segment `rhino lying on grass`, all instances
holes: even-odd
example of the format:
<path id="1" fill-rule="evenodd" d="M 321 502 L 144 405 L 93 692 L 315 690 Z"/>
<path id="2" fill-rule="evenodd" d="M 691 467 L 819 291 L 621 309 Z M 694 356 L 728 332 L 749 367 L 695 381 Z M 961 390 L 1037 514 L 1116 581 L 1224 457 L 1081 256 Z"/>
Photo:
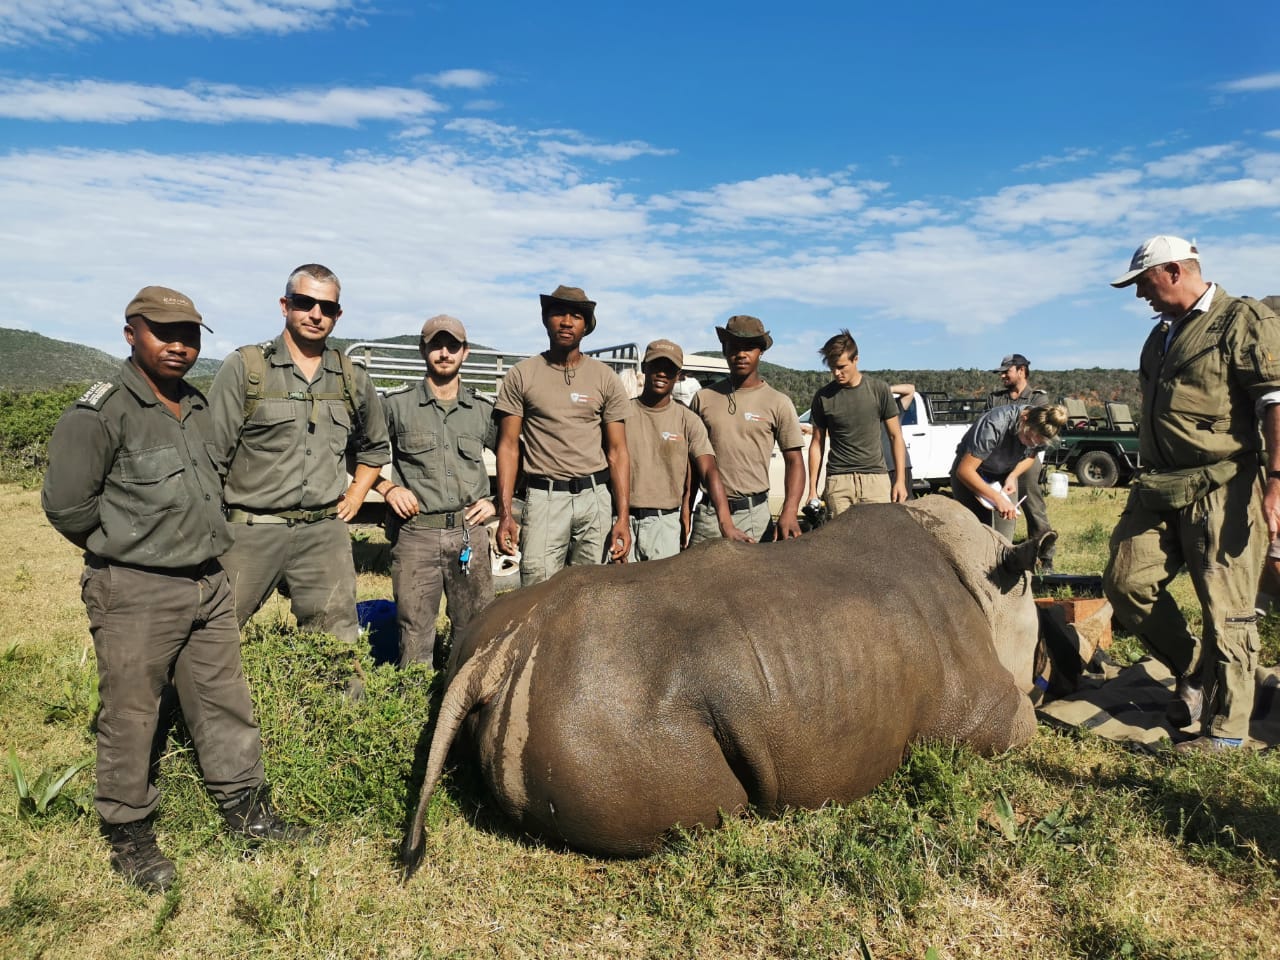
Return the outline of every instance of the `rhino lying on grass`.
<path id="1" fill-rule="evenodd" d="M 928 497 L 907 505 L 861 505 L 799 540 L 767 545 L 710 542 L 669 560 L 617 566 L 569 568 L 542 584 L 505 594 L 476 619 L 454 648 L 418 805 L 400 853 L 409 874 L 421 858 L 424 814 L 454 738 L 466 721 L 483 777 L 498 806 L 521 830 L 535 837 L 599 855 L 642 855 L 656 850 L 674 826 L 712 825 L 749 805 L 767 813 L 857 799 L 888 777 L 917 739 L 957 740 L 989 755 L 1027 742 L 1036 730 L 1030 691 L 1038 628 L 1028 572 L 1035 565 L 1038 543 L 1014 548 L 949 498 Z"/>

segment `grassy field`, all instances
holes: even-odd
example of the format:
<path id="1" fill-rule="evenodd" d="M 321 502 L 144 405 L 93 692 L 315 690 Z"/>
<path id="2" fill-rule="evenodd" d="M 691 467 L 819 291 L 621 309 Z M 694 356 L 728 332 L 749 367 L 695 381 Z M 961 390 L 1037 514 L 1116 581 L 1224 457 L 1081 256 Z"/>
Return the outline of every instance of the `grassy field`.
<path id="1" fill-rule="evenodd" d="M 94 817 L 80 811 L 92 791 L 92 766 L 76 774 L 44 814 L 20 817 L 14 777 L 0 774 L 0 958 L 284 957 L 387 958 L 481 957 L 862 958 L 1191 958 L 1280 957 L 1280 758 L 1273 752 L 1184 759 L 1131 752 L 1095 737 L 1041 728 L 1029 747 L 990 761 L 944 744 L 924 746 L 874 794 L 850 805 L 767 820 L 744 816 L 722 830 L 676 838 L 661 855 L 638 861 L 602 861 L 532 845 L 503 831 L 465 766 L 450 774 L 432 806 L 424 867 L 406 886 L 393 860 L 416 777 L 414 750 L 430 722 L 438 678 L 424 667 L 402 672 L 356 660 L 324 637 L 296 634 L 275 606 L 251 624 L 244 651 L 279 807 L 317 830 L 314 844 L 253 849 L 224 836 L 180 729 L 163 759 L 158 838 L 179 866 L 180 882 L 164 897 L 137 893 L 111 873 Z M 94 656 L 78 592 L 79 556 L 42 520 L 36 492 L 0 485 L 5 534 L 0 559 L 0 748 L 11 751 L 29 779 L 93 758 Z M 1050 500 L 1051 518 L 1063 534 L 1056 567 L 1063 572 L 1099 572 L 1121 493 L 1073 489 L 1068 500 Z M 356 668 L 366 674 L 368 694 L 359 704 L 342 699 L 341 687 Z M 360 597 L 389 597 L 389 578 L 377 572 L 361 574 Z M 1278 624 L 1265 623 L 1264 660 L 1276 662 Z M 1133 643 L 1122 638 L 1115 649 L 1133 655 Z"/>

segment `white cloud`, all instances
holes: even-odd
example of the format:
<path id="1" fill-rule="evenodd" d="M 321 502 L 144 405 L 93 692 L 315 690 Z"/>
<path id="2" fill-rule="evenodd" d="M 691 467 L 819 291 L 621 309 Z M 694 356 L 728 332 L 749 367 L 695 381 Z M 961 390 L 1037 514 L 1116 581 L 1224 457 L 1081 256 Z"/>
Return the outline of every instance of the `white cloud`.
<path id="1" fill-rule="evenodd" d="M 793 174 L 780 174 L 740 182 L 720 184 L 706 191 L 682 191 L 675 194 L 676 199 L 710 222 L 716 224 L 745 224 L 752 221 L 801 221 L 826 220 L 855 212 L 867 203 L 867 190 L 848 184 L 840 177 L 823 176 L 809 177 Z"/>
<path id="2" fill-rule="evenodd" d="M 0 80 L 0 116 L 23 120 L 114 123 L 160 120 L 200 123 L 275 122 L 353 126 L 365 121 L 387 120 L 404 121 L 447 109 L 424 91 L 395 87 L 301 89 L 283 92 L 270 92 L 220 84 L 194 84 L 179 88 L 88 80 L 64 81 Z"/>
<path id="3" fill-rule="evenodd" d="M 1146 164 L 1145 171 L 1150 176 L 1166 179 L 1183 179 L 1201 174 L 1205 168 L 1224 158 L 1238 156 L 1238 149 L 1235 145 L 1221 144 L 1201 147 L 1163 158 Z"/>
<path id="4" fill-rule="evenodd" d="M 539 145 L 542 150 L 548 153 L 574 157 L 588 158 L 608 162 L 615 162 L 629 160 L 641 155 L 668 156 L 675 154 L 675 150 L 654 147 L 641 141 L 634 141 L 616 144 L 573 143 L 551 140 L 544 140 Z"/>
<path id="5" fill-rule="evenodd" d="M 483 88 L 497 81 L 493 74 L 477 69 L 454 69 L 424 76 L 422 81 L 444 88 L 456 88 L 474 90 Z"/>
<path id="6" fill-rule="evenodd" d="M 1275 90 L 1280 89 L 1280 73 L 1268 73 L 1219 84 L 1218 89 L 1228 92 L 1254 92 Z"/>
<path id="7" fill-rule="evenodd" d="M 1097 151 L 1090 148 L 1075 148 L 1058 155 L 1044 156 L 1035 161 L 1023 164 L 1015 168 L 1015 172 L 1025 172 L 1031 170 L 1047 169 L 1064 164 L 1077 163 L 1095 156 Z"/>
<path id="8" fill-rule="evenodd" d="M 57 40 L 85 41 L 102 35 L 159 33 L 166 34 L 198 33 L 228 35 L 265 32 L 281 34 L 315 29 L 331 24 L 339 13 L 357 11 L 366 5 L 358 0 L 10 0 L 0 5 L 0 46 Z"/>
<path id="9" fill-rule="evenodd" d="M 1033 225 L 1044 225 L 1052 222 L 1095 226 L 1117 221 L 1133 211 L 1140 202 L 1141 173 L 1134 169 L 1095 175 L 1078 180 L 1046 184 L 1020 184 L 1001 189 L 993 196 L 980 199 L 976 204 L 979 219 L 988 225 L 1000 229 L 1013 229 Z"/>

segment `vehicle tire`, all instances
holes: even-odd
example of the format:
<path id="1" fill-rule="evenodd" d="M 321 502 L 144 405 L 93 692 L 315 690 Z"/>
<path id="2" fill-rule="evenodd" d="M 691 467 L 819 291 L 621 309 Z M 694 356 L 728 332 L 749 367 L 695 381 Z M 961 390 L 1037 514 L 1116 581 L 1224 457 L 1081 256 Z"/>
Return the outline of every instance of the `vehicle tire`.
<path id="1" fill-rule="evenodd" d="M 1077 461 L 1074 470 L 1077 479 L 1081 485 L 1098 488 L 1115 486 L 1119 478 L 1119 468 L 1113 456 L 1105 450 L 1091 450 L 1083 453 Z"/>

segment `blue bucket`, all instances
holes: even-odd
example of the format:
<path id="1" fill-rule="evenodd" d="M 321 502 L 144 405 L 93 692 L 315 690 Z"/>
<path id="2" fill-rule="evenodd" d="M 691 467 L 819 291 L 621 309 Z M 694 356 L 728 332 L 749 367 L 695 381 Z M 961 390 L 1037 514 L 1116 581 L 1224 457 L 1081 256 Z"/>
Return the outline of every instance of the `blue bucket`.
<path id="1" fill-rule="evenodd" d="M 399 659 L 399 640 L 396 603 L 392 600 L 376 599 L 357 602 L 356 606 L 358 622 L 361 628 L 368 628 L 370 651 L 375 664 L 397 663 Z"/>

